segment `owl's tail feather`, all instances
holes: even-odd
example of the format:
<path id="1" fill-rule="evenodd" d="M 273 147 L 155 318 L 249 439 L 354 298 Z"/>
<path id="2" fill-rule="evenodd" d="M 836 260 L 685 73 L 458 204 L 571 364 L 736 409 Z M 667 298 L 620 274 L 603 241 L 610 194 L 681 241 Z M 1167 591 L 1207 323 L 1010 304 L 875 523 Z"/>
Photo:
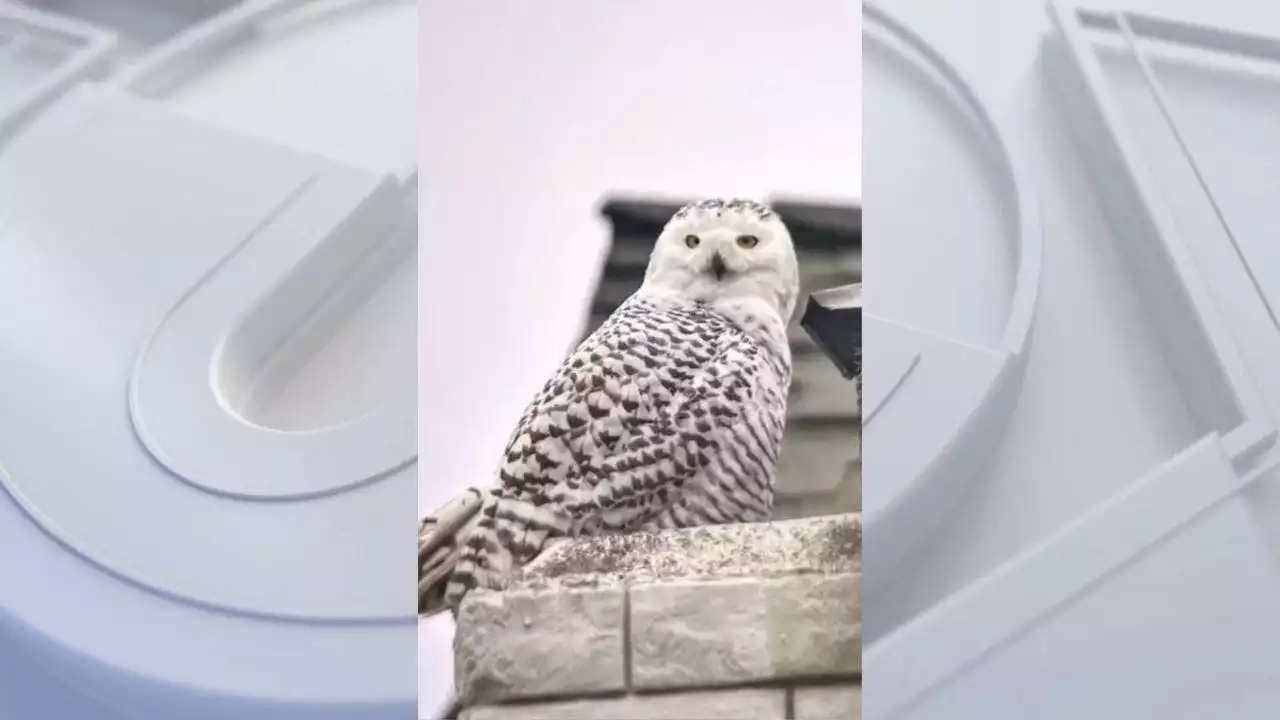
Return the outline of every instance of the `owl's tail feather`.
<path id="1" fill-rule="evenodd" d="M 446 589 L 465 547 L 466 538 L 480 520 L 479 512 L 483 504 L 483 491 L 477 488 L 470 488 L 421 521 L 418 532 L 419 594 L 418 611 L 420 615 L 433 615 L 451 608 L 445 599 Z"/>

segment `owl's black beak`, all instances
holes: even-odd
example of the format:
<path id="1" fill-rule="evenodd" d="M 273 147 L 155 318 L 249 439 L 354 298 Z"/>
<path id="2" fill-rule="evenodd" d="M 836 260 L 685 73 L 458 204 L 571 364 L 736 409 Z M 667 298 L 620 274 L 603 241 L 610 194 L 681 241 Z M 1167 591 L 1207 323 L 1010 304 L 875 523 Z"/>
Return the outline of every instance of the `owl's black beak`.
<path id="1" fill-rule="evenodd" d="M 722 280 L 730 271 L 722 256 L 717 251 L 712 257 L 708 265 L 708 272 L 712 274 L 718 282 Z"/>

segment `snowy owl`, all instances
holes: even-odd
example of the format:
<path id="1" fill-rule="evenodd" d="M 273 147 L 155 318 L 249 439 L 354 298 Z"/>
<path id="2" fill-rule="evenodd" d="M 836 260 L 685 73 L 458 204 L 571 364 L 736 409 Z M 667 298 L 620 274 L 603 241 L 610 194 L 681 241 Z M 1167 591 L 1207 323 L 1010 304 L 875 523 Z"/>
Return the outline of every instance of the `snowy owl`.
<path id="1" fill-rule="evenodd" d="M 771 516 L 776 466 L 785 422 L 792 363 L 786 330 L 800 291 L 797 261 L 790 233 L 775 211 L 755 201 L 713 199 L 685 205 L 672 216 L 658 237 L 641 287 L 568 357 L 537 394 L 516 425 L 492 484 L 468 489 L 421 523 L 419 531 L 419 612 L 427 615 L 455 608 L 472 588 L 499 589 L 552 538 L 766 520 Z"/>

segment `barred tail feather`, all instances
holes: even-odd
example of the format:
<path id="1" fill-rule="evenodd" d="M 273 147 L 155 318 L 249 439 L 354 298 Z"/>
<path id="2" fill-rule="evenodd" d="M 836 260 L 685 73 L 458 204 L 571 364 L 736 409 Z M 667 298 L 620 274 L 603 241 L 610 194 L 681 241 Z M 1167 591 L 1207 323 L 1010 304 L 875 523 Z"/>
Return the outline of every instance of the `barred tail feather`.
<path id="1" fill-rule="evenodd" d="M 445 591 L 465 547 L 466 538 L 473 533 L 479 520 L 485 494 L 477 488 L 469 488 L 448 503 L 421 521 L 418 532 L 419 594 L 418 612 L 422 615 L 433 615 L 449 608 L 445 600 Z"/>
<path id="2" fill-rule="evenodd" d="M 521 565 L 537 555 L 551 538 L 562 537 L 570 532 L 572 524 L 567 513 L 551 505 L 538 506 L 526 501 L 500 497 L 496 494 L 472 488 L 422 522 L 419 536 L 419 614 L 432 615 L 447 609 L 455 611 L 464 596 L 472 589 L 499 589 L 518 572 Z"/>

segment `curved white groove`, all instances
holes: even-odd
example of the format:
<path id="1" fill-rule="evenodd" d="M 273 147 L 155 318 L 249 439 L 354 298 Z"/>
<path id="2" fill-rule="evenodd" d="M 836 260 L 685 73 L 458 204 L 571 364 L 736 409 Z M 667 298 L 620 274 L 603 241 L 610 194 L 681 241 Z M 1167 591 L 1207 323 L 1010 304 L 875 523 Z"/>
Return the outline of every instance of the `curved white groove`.
<path id="1" fill-rule="evenodd" d="M 136 365 L 130 384 L 130 409 L 136 434 L 149 453 L 181 481 L 210 494 L 250 501 L 298 501 L 349 491 L 391 476 L 416 461 L 416 398 L 409 393 L 359 418 L 332 427 L 288 432 L 252 424 L 229 409 L 209 380 L 211 366 L 227 372 L 226 347 L 253 348 L 239 357 L 247 375 L 260 374 L 280 348 L 300 335 L 309 340 L 332 332 L 334 306 L 352 300 L 352 282 L 360 290 L 381 280 L 409 235 L 393 225 L 401 210 L 401 194 L 393 183 L 363 173 L 333 174 L 308 180 L 178 302 L 158 327 Z M 315 239 L 313 227 L 334 227 L 325 238 Z M 370 248 L 370 237 L 382 239 Z"/>
<path id="2" fill-rule="evenodd" d="M 869 357 L 864 362 L 864 387 L 870 398 L 864 441 L 879 450 L 866 456 L 864 468 L 864 507 L 865 537 L 877 547 L 878 564 L 866 571 L 865 591 L 872 592 L 921 541 L 961 494 L 969 476 L 1000 437 L 1021 387 L 1021 370 L 1026 361 L 1042 275 L 1042 230 L 1029 176 L 1016 159 L 1000 125 L 994 121 L 975 92 L 947 60 L 919 36 L 874 3 L 864 3 L 864 42 L 878 42 L 920 74 L 925 92 L 945 94 L 947 103 L 958 110 L 975 150 L 990 161 L 1009 220 L 1015 258 L 1013 291 L 1008 316 L 992 348 L 981 348 L 884 322 L 885 340 L 863 342 Z M 864 325 L 864 336 L 876 332 L 874 318 Z M 878 369 L 874 355 L 878 346 L 886 350 Z"/>

